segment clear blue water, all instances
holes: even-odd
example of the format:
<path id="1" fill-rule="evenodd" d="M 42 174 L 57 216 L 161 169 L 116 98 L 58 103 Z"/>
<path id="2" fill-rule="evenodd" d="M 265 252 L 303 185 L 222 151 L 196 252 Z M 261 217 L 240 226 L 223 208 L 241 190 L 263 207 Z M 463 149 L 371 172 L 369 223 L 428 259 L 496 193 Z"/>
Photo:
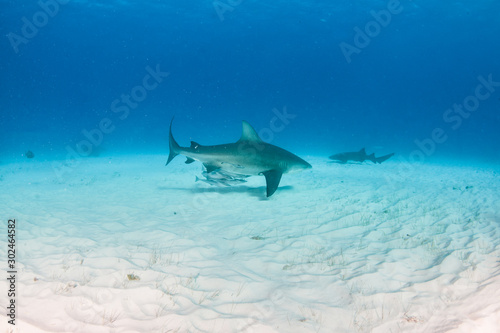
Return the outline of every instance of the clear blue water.
<path id="1" fill-rule="evenodd" d="M 500 85 L 478 88 L 482 81 L 478 77 L 500 83 L 500 3 L 496 0 L 440 2 L 420 1 L 329 1 L 254 1 L 250 0 L 192 1 L 35 1 L 1 0 L 0 5 L 0 162 L 20 158 L 30 149 L 38 159 L 60 159 L 86 139 L 84 131 L 93 132 L 95 144 L 87 146 L 93 154 L 146 153 L 168 154 L 168 123 L 175 114 L 174 131 L 180 145 L 188 145 L 190 139 L 206 145 L 236 141 L 240 135 L 242 118 L 248 121 L 271 142 L 299 154 L 327 156 L 335 152 L 358 150 L 363 147 L 380 154 L 395 152 L 400 158 L 422 157 L 426 161 L 442 158 L 500 162 Z M 150 90 L 144 90 L 144 79 L 148 74 L 147 66 L 170 74 L 159 82 L 148 80 Z M 293 116 L 286 125 L 274 120 L 276 110 L 285 109 Z M 466 101 L 473 111 L 461 114 L 447 110 Z M 136 92 L 137 103 L 127 105 L 121 97 Z M 435 141 L 431 134 L 437 127 L 447 139 Z M 341 48 L 347 45 L 356 51 L 347 57 Z M 107 132 L 95 133 L 104 118 Z M 427 148 L 420 148 L 414 140 L 425 142 Z"/>

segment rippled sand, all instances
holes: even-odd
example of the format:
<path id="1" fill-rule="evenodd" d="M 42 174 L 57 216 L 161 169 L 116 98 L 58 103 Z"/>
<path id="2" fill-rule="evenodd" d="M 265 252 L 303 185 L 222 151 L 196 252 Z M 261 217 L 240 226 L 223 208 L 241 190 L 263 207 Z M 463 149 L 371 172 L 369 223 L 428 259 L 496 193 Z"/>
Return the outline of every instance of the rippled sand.
<path id="1" fill-rule="evenodd" d="M 0 165 L 2 221 L 15 217 L 17 222 L 18 266 L 18 332 L 497 332 L 500 322 L 500 182 L 499 167 L 460 167 L 436 164 L 405 166 L 395 160 L 379 165 L 364 164 L 338 165 L 319 157 L 305 157 L 313 166 L 312 170 L 283 176 L 281 186 L 272 198 L 265 198 L 265 177 L 252 177 L 245 186 L 220 188 L 194 181 L 201 172 L 200 164 L 185 165 L 180 158 L 165 168 L 165 156 L 123 156 L 86 159 L 57 176 L 53 169 L 57 162 L 28 161 Z M 5 313 L 0 313 L 0 328 L 7 327 Z M 7 282 L 1 280 L 0 290 L 7 290 Z M 4 250 L 8 244 L 2 236 L 0 245 Z M 0 303 L 5 308 L 7 300 L 2 296 Z"/>

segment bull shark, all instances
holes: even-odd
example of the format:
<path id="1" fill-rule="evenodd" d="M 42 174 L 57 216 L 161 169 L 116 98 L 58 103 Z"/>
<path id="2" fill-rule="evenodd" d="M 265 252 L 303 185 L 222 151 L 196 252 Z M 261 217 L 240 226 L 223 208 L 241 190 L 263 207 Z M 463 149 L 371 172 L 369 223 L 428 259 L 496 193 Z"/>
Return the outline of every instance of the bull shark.
<path id="1" fill-rule="evenodd" d="M 252 126 L 247 121 L 242 121 L 242 133 L 241 137 L 237 142 L 210 146 L 204 146 L 192 141 L 190 147 L 181 147 L 175 140 L 172 134 L 172 129 L 173 117 L 170 123 L 169 140 L 169 145 L 170 151 L 166 166 L 178 155 L 184 155 L 187 159 L 184 163 L 189 164 L 195 161 L 200 161 L 206 169 L 206 174 L 212 174 L 216 171 L 223 174 L 239 175 L 242 180 L 248 176 L 263 175 L 266 180 L 266 193 L 268 198 L 274 194 L 278 187 L 283 174 L 308 169 L 312 167 L 309 163 L 294 154 L 274 145 L 264 142 L 258 135 Z"/>
<path id="2" fill-rule="evenodd" d="M 335 154 L 329 157 L 331 159 L 343 164 L 347 163 L 348 161 L 363 162 L 367 160 L 371 161 L 376 164 L 379 164 L 385 161 L 394 155 L 393 153 L 379 157 L 375 157 L 374 153 L 367 155 L 364 148 L 357 152 L 347 152 L 343 153 Z"/>

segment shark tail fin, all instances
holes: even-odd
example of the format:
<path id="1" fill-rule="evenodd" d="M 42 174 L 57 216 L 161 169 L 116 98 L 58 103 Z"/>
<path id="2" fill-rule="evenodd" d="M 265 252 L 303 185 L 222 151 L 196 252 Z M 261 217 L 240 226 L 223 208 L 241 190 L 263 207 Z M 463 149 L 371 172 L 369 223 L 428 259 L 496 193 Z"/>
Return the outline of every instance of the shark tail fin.
<path id="1" fill-rule="evenodd" d="M 390 153 L 392 154 L 385 155 L 377 158 L 374 157 L 374 161 L 379 164 L 385 161 L 394 155 L 394 153 Z"/>
<path id="2" fill-rule="evenodd" d="M 167 161 L 166 164 L 167 165 L 178 155 L 180 151 L 180 147 L 176 141 L 175 140 L 172 134 L 172 125 L 174 118 L 175 117 L 173 117 L 170 123 L 169 136 L 169 156 Z"/>

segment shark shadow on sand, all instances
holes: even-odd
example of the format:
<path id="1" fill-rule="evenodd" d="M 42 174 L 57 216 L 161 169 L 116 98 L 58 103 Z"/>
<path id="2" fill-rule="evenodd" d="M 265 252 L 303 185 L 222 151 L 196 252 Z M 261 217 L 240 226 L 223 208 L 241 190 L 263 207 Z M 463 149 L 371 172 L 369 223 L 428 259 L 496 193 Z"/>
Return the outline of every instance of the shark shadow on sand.
<path id="1" fill-rule="evenodd" d="M 207 186 L 199 187 L 179 187 L 161 186 L 157 186 L 158 190 L 173 191 L 171 190 L 186 192 L 194 194 L 211 193 L 215 193 L 223 195 L 229 195 L 239 193 L 243 193 L 247 194 L 251 197 L 255 197 L 261 200 L 266 200 L 268 199 L 261 194 L 265 191 L 265 186 L 252 187 L 245 185 L 240 185 L 238 186 L 215 186 L 205 187 Z M 295 187 L 288 185 L 280 186 L 280 192 L 292 191 Z"/>

